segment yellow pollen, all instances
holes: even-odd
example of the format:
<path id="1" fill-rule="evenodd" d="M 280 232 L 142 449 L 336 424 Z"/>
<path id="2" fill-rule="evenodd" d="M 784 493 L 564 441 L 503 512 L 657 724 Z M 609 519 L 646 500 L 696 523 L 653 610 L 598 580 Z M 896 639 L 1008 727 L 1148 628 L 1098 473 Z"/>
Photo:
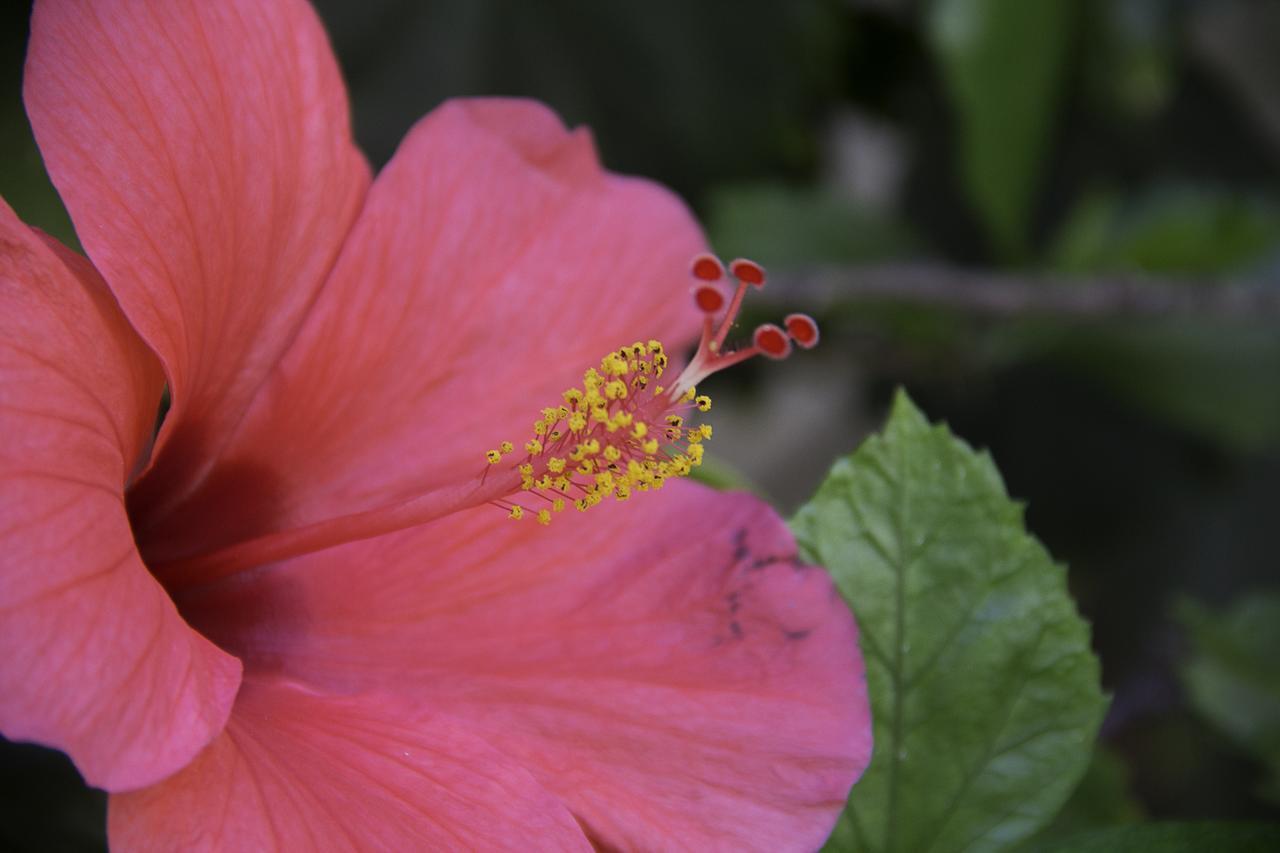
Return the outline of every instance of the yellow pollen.
<path id="1" fill-rule="evenodd" d="M 500 450 L 492 449 L 486 452 L 486 459 L 491 464 L 495 464 L 501 461 L 501 455 Z"/>
<path id="2" fill-rule="evenodd" d="M 669 479 L 687 476 L 704 461 L 703 441 L 711 436 L 710 425 L 685 426 L 685 418 L 677 411 L 691 403 L 704 412 L 710 408 L 710 398 L 681 383 L 673 396 L 650 379 L 661 375 L 669 362 L 661 343 L 653 339 L 615 350 L 583 373 L 581 385 L 564 390 L 561 405 L 544 408 L 532 425 L 533 436 L 522 445 L 529 455 L 518 467 L 521 488 L 548 501 L 546 509 L 535 510 L 516 505 L 509 507 L 509 518 L 520 519 L 527 514 L 541 525 L 549 525 L 554 515 L 563 512 L 570 504 L 583 513 L 610 497 L 622 502 L 641 492 L 659 490 Z M 494 464 L 513 450 L 512 442 L 503 442 L 485 457 Z M 572 443 L 566 446 L 560 443 L 566 435 Z"/>

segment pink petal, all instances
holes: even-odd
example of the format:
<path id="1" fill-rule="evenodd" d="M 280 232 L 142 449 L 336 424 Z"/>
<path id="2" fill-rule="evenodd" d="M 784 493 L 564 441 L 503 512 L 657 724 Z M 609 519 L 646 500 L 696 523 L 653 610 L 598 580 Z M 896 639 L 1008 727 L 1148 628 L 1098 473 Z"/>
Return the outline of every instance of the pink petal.
<path id="1" fill-rule="evenodd" d="M 798 563 L 792 537 L 772 511 L 754 499 L 677 482 L 656 494 L 557 518 L 550 528 L 508 521 L 494 508 L 475 509 L 415 530 L 314 554 L 205 591 L 188 603 L 194 620 L 230 648 L 241 650 L 250 668 L 287 674 L 337 690 L 388 689 L 454 715 L 503 752 L 525 764 L 608 848 L 651 849 L 678 841 L 689 848 L 816 848 L 825 838 L 871 753 L 870 719 L 853 621 L 825 571 Z"/>
<path id="2" fill-rule="evenodd" d="M 8 738 L 37 741 L 67 751 L 91 785 L 117 790 L 149 784 L 181 767 L 220 730 L 229 712 L 239 681 L 240 663 L 191 630 L 137 556 L 124 508 L 123 487 L 148 446 L 163 382 L 158 365 L 121 316 L 99 276 L 88 263 L 65 248 L 41 240 L 0 201 L 0 441 L 0 518 L 0 729 Z"/>
<path id="3" fill-rule="evenodd" d="M 173 400 L 153 468 L 130 500 L 140 535 L 156 523 L 166 504 L 204 476 L 291 337 L 329 270 L 365 196 L 369 180 L 368 168 L 351 139 L 345 90 L 325 35 L 312 9 L 303 1 L 221 0 L 217 3 L 42 1 L 35 8 L 25 79 L 26 104 L 46 165 L 75 222 L 78 235 L 135 328 L 162 359 Z"/>
<path id="4" fill-rule="evenodd" d="M 146 554 L 161 559 L 384 504 L 460 478 L 474 479 L 484 467 L 484 452 L 504 439 L 524 443 L 540 407 L 560 402 L 560 393 L 612 348 L 657 336 L 676 348 L 696 331 L 698 319 L 689 295 L 688 261 L 705 243 L 687 210 L 673 195 L 651 183 L 602 173 L 586 131 L 567 132 L 550 110 L 529 101 L 481 100 L 449 102 L 418 123 L 375 183 L 364 211 L 303 330 L 237 435 L 222 470 L 171 519 L 180 534 L 169 542 L 147 542 Z"/>
<path id="5" fill-rule="evenodd" d="M 399 707 L 377 697 L 332 698 L 315 695 L 293 684 L 248 680 L 225 732 L 185 770 L 153 788 L 111 797 L 108 830 L 113 850 L 353 850 L 530 849 L 590 849 L 564 805 L 539 785 L 529 774 L 448 718 Z"/>

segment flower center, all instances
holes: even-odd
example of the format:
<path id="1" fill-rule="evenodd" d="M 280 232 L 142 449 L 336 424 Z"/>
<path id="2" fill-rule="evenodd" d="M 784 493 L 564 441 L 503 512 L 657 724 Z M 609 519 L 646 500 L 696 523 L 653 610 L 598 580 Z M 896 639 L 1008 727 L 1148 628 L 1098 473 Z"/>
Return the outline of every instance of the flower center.
<path id="1" fill-rule="evenodd" d="M 586 370 L 581 384 L 564 391 L 560 405 L 544 408 L 519 456 L 510 440 L 485 453 L 488 464 L 496 466 L 516 455 L 521 491 L 489 502 L 505 510 L 513 521 L 531 517 L 545 526 L 570 503 L 583 512 L 611 497 L 624 502 L 635 492 L 658 490 L 670 478 L 687 476 L 703 462 L 704 442 L 712 437 L 710 424 L 685 425 L 690 410 L 710 411 L 710 397 L 697 394 L 696 384 L 711 374 L 759 354 L 781 360 L 790 354 L 792 341 L 807 349 L 818 343 L 818 327 L 808 315 L 792 314 L 785 319 L 785 329 L 766 323 L 754 329 L 751 346 L 727 354 L 722 348 L 749 287 L 764 287 L 765 275 L 759 264 L 739 258 L 728 268 L 738 284 L 731 299 L 727 299 L 719 284 L 727 277 L 722 263 L 711 255 L 698 255 L 692 264 L 694 303 L 705 316 L 699 347 L 690 363 L 668 388 L 661 381 L 669 360 L 660 341 L 637 342 L 605 355 L 599 367 Z"/>

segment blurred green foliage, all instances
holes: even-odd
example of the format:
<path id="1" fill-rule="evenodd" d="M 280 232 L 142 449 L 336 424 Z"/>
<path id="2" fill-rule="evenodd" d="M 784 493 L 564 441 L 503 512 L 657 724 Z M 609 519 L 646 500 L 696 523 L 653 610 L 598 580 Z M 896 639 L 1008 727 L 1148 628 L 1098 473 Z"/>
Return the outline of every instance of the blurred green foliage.
<path id="1" fill-rule="evenodd" d="M 1273 825 L 1219 822 L 1197 823 L 1162 823 L 1111 828 L 1092 832 L 1037 849 L 1046 853 L 1207 853 L 1272 853 L 1280 844 L 1280 827 Z"/>
<path id="2" fill-rule="evenodd" d="M 1038 850 L 1060 840 L 1092 830 L 1135 823 L 1143 819 L 1143 811 L 1131 794 L 1128 768 L 1120 757 L 1104 748 L 1095 751 L 1083 777 L 1053 821 L 1032 839 L 1029 849 Z"/>
<path id="3" fill-rule="evenodd" d="M 834 192 L 774 184 L 770 185 L 734 185 L 718 189 L 710 195 L 707 218 L 710 240 L 718 251 L 727 257 L 748 256 L 764 264 L 782 267 L 876 261 L 909 255 L 919 243 L 902 222 L 862 206 Z"/>
<path id="4" fill-rule="evenodd" d="M 1195 708 L 1264 765 L 1268 774 L 1258 792 L 1274 802 L 1280 802 L 1280 655 L 1280 591 L 1248 595 L 1223 612 L 1212 611 L 1191 600 L 1183 600 L 1178 607 L 1178 618 L 1193 638 L 1193 655 L 1181 670 Z"/>
<path id="5" fill-rule="evenodd" d="M 927 19 L 928 39 L 939 62 L 959 128 L 960 167 L 966 188 L 1000 256 L 1013 262 L 1026 258 L 1030 215 L 1042 171 L 1052 123 L 1057 119 L 1067 56 L 1080 6 L 1076 0 L 932 0 Z"/>
<path id="6" fill-rule="evenodd" d="M 1211 276 L 1245 272 L 1268 259 L 1280 246 L 1280 207 L 1266 197 L 1205 188 L 1163 187 L 1134 197 L 1115 192 L 1086 195 L 1068 215 L 1049 253 L 1049 266 L 1066 273 L 1136 272 L 1189 276 Z"/>

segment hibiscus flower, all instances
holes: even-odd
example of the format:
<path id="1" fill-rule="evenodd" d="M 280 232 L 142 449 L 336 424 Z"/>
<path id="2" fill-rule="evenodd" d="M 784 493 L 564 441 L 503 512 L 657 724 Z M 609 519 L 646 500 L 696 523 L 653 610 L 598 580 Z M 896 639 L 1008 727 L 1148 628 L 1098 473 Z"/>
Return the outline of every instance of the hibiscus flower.
<path id="1" fill-rule="evenodd" d="M 478 847 L 813 848 L 822 842 L 870 755 L 869 718 L 854 624 L 824 571 L 800 563 L 787 529 L 770 509 L 748 495 L 717 493 L 677 477 L 647 494 L 566 512 L 549 525 L 507 520 L 511 507 L 546 497 L 507 445 L 604 355 L 639 340 L 652 369 L 658 339 L 676 353 L 704 321 L 688 296 L 688 261 L 706 248 L 687 210 L 660 186 L 603 172 L 586 131 L 569 131 L 543 106 L 508 99 L 449 102 L 419 122 L 375 181 L 351 138 L 345 90 L 321 25 L 305 3 L 246 0 L 206 3 L 51 0 L 35 5 L 25 82 L 26 106 L 48 170 L 72 217 L 87 259 L 24 225 L 0 203 L 0 476 L 3 512 L 0 546 L 0 732 L 65 750 L 89 783 L 111 792 L 108 831 L 116 848 L 249 849 Z M 716 315 L 718 267 L 702 258 L 698 304 Z M 726 358 L 706 324 L 699 363 Z M 778 355 L 787 336 L 770 326 L 755 344 Z M 154 442 L 155 414 L 166 385 L 172 402 Z"/>

